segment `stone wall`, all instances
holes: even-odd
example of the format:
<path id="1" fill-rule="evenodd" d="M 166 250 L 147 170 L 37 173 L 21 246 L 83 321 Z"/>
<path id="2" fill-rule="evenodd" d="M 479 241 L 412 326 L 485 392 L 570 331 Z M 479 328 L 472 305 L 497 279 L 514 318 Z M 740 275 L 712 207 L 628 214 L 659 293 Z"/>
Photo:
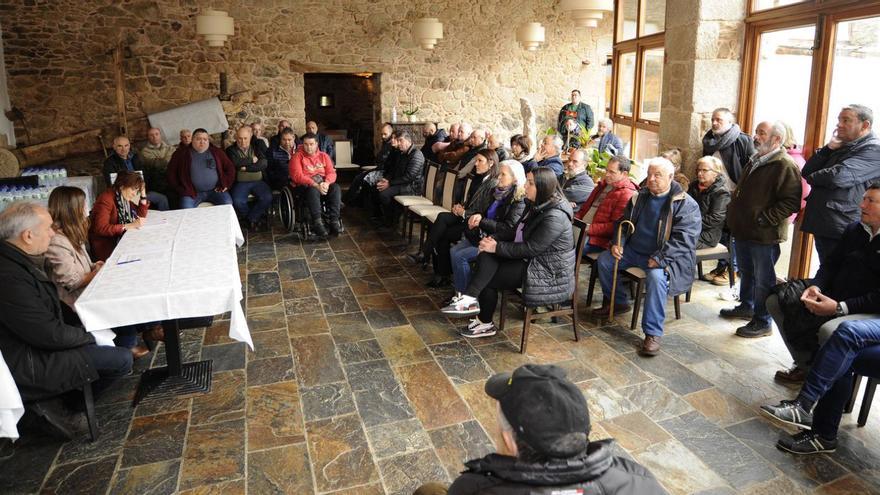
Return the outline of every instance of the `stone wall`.
<path id="1" fill-rule="evenodd" d="M 223 49 L 209 49 L 195 34 L 195 18 L 204 4 L 193 0 L 160 0 L 96 1 L 6 0 L 0 4 L 11 104 L 23 109 L 34 143 L 115 122 L 115 87 L 110 50 L 118 36 L 123 39 L 129 53 L 125 61 L 127 111 L 130 119 L 218 94 L 218 71 L 228 71 L 230 92 L 250 90 L 249 100 L 230 121 L 263 119 L 270 130 L 281 117 L 291 118 L 300 130 L 304 125 L 303 72 L 381 72 L 381 118 L 389 119 L 392 105 L 411 100 L 422 108 L 418 118 L 444 123 L 464 119 L 508 133 L 520 131 L 519 97 L 529 97 L 537 112 L 539 128 L 550 127 L 572 88 L 581 88 L 584 100 L 596 109 L 604 109 L 604 58 L 611 50 L 611 20 L 606 18 L 597 30 L 576 29 L 560 12 L 554 0 L 517 0 L 477 3 L 461 0 L 375 0 L 368 2 L 352 0 L 254 0 L 248 3 L 217 0 L 211 3 L 214 8 L 228 11 L 235 19 L 235 34 Z M 422 50 L 411 40 L 410 29 L 415 19 L 431 14 L 444 22 L 445 37 L 433 51 Z M 525 21 L 541 21 L 548 31 L 545 48 L 537 53 L 523 51 L 515 42 L 515 27 Z"/>

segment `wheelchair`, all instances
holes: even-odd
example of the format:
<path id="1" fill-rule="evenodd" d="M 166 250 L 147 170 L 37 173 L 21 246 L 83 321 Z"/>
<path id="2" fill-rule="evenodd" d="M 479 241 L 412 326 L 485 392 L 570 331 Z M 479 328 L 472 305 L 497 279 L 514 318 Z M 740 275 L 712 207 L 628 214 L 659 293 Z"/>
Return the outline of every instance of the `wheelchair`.
<path id="1" fill-rule="evenodd" d="M 310 219 L 310 213 L 307 206 L 294 187 L 287 185 L 279 192 L 275 209 L 278 218 L 285 230 L 291 233 L 298 233 L 303 240 L 310 240 L 318 237 L 312 230 Z M 325 224 L 329 224 L 329 213 L 325 204 L 322 200 L 322 219 Z M 340 226 L 343 220 L 340 218 Z"/>

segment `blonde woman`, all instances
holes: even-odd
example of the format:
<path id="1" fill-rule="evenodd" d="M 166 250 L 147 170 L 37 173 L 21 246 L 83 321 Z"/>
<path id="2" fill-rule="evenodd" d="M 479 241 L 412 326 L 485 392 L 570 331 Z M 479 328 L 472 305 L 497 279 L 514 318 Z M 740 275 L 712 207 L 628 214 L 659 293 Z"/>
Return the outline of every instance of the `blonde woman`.
<path id="1" fill-rule="evenodd" d="M 701 249 L 714 247 L 721 241 L 723 229 L 727 211 L 727 206 L 731 199 L 730 192 L 727 188 L 723 162 L 715 156 L 704 156 L 697 161 L 696 168 L 697 179 L 691 183 L 687 193 L 692 196 L 699 206 L 702 219 L 702 225 L 701 232 L 698 238 L 696 248 Z"/>

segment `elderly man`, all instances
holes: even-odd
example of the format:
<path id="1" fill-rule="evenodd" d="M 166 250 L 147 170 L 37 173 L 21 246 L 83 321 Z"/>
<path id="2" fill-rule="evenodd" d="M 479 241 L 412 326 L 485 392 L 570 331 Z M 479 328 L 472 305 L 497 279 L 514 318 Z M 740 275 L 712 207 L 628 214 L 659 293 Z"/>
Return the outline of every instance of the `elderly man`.
<path id="1" fill-rule="evenodd" d="M 435 161 L 436 163 L 436 157 L 432 149 L 434 144 L 442 142 L 447 138 L 447 134 L 445 130 L 441 128 L 438 129 L 437 125 L 433 123 L 426 123 L 422 129 L 422 135 L 424 139 L 424 143 L 421 150 L 426 160 Z"/>
<path id="2" fill-rule="evenodd" d="M 318 131 L 318 124 L 314 121 L 308 121 L 306 125 L 306 132 L 315 135 L 318 141 L 318 149 L 329 156 L 334 164 L 336 163 L 335 145 L 333 139 L 329 136 Z"/>
<path id="3" fill-rule="evenodd" d="M 235 181 L 236 169 L 223 150 L 211 144 L 208 132 L 200 127 L 194 131 L 191 145 L 187 147 L 179 147 L 169 163 L 167 176 L 168 182 L 179 194 L 181 208 L 195 208 L 202 202 L 209 202 L 213 204 L 233 204 L 229 190 Z"/>
<path id="4" fill-rule="evenodd" d="M 592 129 L 594 119 L 591 107 L 581 101 L 581 92 L 577 89 L 571 90 L 571 99 L 570 103 L 563 106 L 560 110 L 557 122 L 557 130 L 560 135 L 565 135 L 567 130 L 565 121 L 572 118 L 578 125 L 578 127 L 582 125 L 588 132 Z"/>
<path id="5" fill-rule="evenodd" d="M 269 141 L 264 135 L 264 128 L 262 122 L 256 121 L 252 123 L 251 122 L 250 127 L 253 133 L 252 139 L 257 146 L 261 146 L 264 151 L 268 149 L 270 145 Z"/>
<path id="6" fill-rule="evenodd" d="M 396 148 L 392 144 L 392 136 L 394 129 L 391 123 L 387 122 L 382 124 L 380 135 L 382 143 L 375 160 L 376 168 L 373 170 L 360 172 L 352 181 L 348 189 L 343 196 L 343 201 L 346 205 L 351 204 L 356 204 L 362 206 L 364 201 L 363 194 L 366 185 L 372 187 L 384 173 L 388 164 L 396 162 L 397 152 Z"/>
<path id="7" fill-rule="evenodd" d="M 96 346 L 94 337 L 82 328 L 64 323 L 62 316 L 62 309 L 57 290 L 42 268 L 42 256 L 47 250 L 54 234 L 53 219 L 44 207 L 28 202 L 14 202 L 0 214 L 0 276 L 4 282 L 4 289 L 0 295 L 0 350 L 24 402 L 39 401 L 70 391 L 79 389 L 94 382 L 93 391 L 97 394 L 112 379 L 129 374 L 132 366 L 132 353 L 124 347 Z M 70 437 L 69 427 L 51 403 L 38 403 L 31 408 L 64 435 Z"/>
<path id="8" fill-rule="evenodd" d="M 139 158 L 142 164 L 147 167 L 153 167 L 164 171 L 175 149 L 174 147 L 165 143 L 162 138 L 160 129 L 153 127 L 148 130 L 147 135 L 147 142 L 143 148 L 139 151 Z"/>
<path id="9" fill-rule="evenodd" d="M 463 156 L 470 151 L 469 141 L 474 129 L 468 122 L 461 122 L 458 127 L 458 131 L 451 144 L 442 151 L 436 153 L 439 161 L 441 165 L 453 167 L 461 162 Z"/>
<path id="10" fill-rule="evenodd" d="M 263 174 L 267 167 L 267 160 L 261 148 L 254 142 L 251 127 L 243 126 L 236 131 L 235 144 L 228 146 L 225 151 L 236 171 L 236 180 L 231 190 L 233 204 L 241 220 L 253 231 L 258 230 L 261 222 L 272 203 L 272 195 L 271 188 L 263 179 Z M 257 199 L 255 204 L 252 208 L 247 200 L 251 194 Z"/>
<path id="11" fill-rule="evenodd" d="M 313 232 L 320 237 L 327 237 L 327 231 L 323 221 L 321 207 L 322 200 L 327 205 L 330 230 L 332 234 L 337 235 L 343 231 L 339 220 L 341 197 L 341 191 L 339 186 L 336 182 L 336 172 L 329 155 L 318 149 L 318 137 L 311 133 L 302 136 L 302 145 L 290 161 L 290 176 L 294 185 L 299 187 L 310 212 Z"/>
<path id="12" fill-rule="evenodd" d="M 788 283 L 793 293 L 788 293 L 788 299 L 772 294 L 767 298 L 767 306 L 794 361 L 794 368 L 777 371 L 775 379 L 782 382 L 797 383 L 803 381 L 812 364 L 814 356 L 819 347 L 844 320 L 857 319 L 880 319 L 880 269 L 880 239 L 877 235 L 880 230 L 880 181 L 870 185 L 864 194 L 860 206 L 861 214 L 860 221 L 852 223 L 846 228 L 838 245 L 821 265 L 812 281 L 792 281 Z M 799 300 L 793 300 L 793 296 L 799 296 Z"/>
<path id="13" fill-rule="evenodd" d="M 770 315 L 766 307 L 766 301 L 771 289 L 776 283 L 775 265 L 780 253 L 780 245 L 788 238 L 787 217 L 799 210 L 801 195 L 801 179 L 799 170 L 782 145 L 788 133 L 782 123 L 760 122 L 756 132 L 757 150 L 743 171 L 727 209 L 727 224 L 732 235 L 736 239 L 735 248 L 741 275 L 740 304 L 732 309 L 721 309 L 721 317 L 746 319 L 750 322 L 736 330 L 736 335 L 747 338 L 768 336 L 772 333 Z"/>
<path id="14" fill-rule="evenodd" d="M 646 291 L 642 327 L 645 337 L 639 351 L 640 356 L 655 356 L 659 351 L 661 338 L 664 330 L 666 295 L 673 296 L 687 292 L 693 283 L 696 259 L 695 250 L 701 227 L 701 218 L 698 204 L 673 179 L 675 172 L 674 164 L 663 158 L 653 158 L 647 162 L 648 174 L 646 187 L 641 190 L 635 202 L 630 202 L 621 219 L 631 221 L 635 226 L 634 231 L 623 238 L 625 244 L 617 244 L 616 236 L 611 238 L 610 251 L 603 252 L 598 258 L 599 276 L 604 295 L 602 307 L 593 311 L 594 316 L 607 317 L 612 302 L 615 306 L 615 313 L 630 310 L 626 292 L 618 286 L 613 303 L 610 299 L 615 259 L 619 261 L 618 270 L 634 267 L 642 268 L 646 275 Z"/>
<path id="15" fill-rule="evenodd" d="M 880 139 L 872 132 L 873 114 L 870 108 L 860 105 L 850 105 L 840 110 L 835 134 L 825 146 L 811 156 L 803 167 L 802 174 L 812 189 L 807 199 L 802 227 L 802 231 L 813 234 L 820 264 L 824 264 L 838 242 L 845 228 L 859 218 L 858 200 L 869 184 L 880 178 Z"/>
<path id="16" fill-rule="evenodd" d="M 556 173 L 557 177 L 561 177 L 564 172 L 563 164 L 560 155 L 563 144 L 562 138 L 558 135 L 547 135 L 541 141 L 540 147 L 530 165 L 526 164 L 526 173 L 535 166 L 549 167 Z"/>
<path id="17" fill-rule="evenodd" d="M 183 147 L 190 146 L 192 139 L 192 131 L 188 129 L 181 129 L 179 132 L 179 143 L 178 148 Z"/>
<path id="18" fill-rule="evenodd" d="M 267 158 L 268 162 L 266 173 L 266 180 L 272 189 L 277 190 L 281 190 L 290 183 L 289 168 L 290 170 L 290 162 L 296 152 L 295 135 L 292 129 L 287 128 L 281 131 L 280 140 L 280 144 L 269 149 Z"/>
<path id="19" fill-rule="evenodd" d="M 563 193 L 571 204 L 574 211 L 578 211 L 591 194 L 595 186 L 593 181 L 586 170 L 587 160 L 585 150 L 576 149 L 571 152 L 567 161 L 562 186 Z"/>
<path id="20" fill-rule="evenodd" d="M 439 152 L 444 150 L 452 144 L 457 141 L 459 131 L 460 123 L 456 122 L 450 125 L 448 134 L 444 140 L 440 140 L 432 145 L 432 151 L 436 157 Z M 439 161 L 439 157 L 438 159 L 434 161 Z"/>
<path id="21" fill-rule="evenodd" d="M 641 495 L 666 494 L 665 490 L 648 470 L 634 461 L 614 455 L 613 439 L 589 442 L 591 423 L 586 399 L 579 387 L 567 379 L 565 370 L 554 365 L 526 364 L 510 372 L 494 375 L 485 384 L 485 393 L 497 402 L 498 421 L 504 453 L 495 453 L 465 463 L 466 470 L 447 488 L 437 483 L 421 486 L 415 495 L 440 494 L 456 495 L 541 493 L 554 494 L 573 494 L 600 493 L 610 495 L 637 494 Z"/>
<path id="22" fill-rule="evenodd" d="M 414 195 L 420 193 L 424 176 L 423 172 L 425 160 L 420 150 L 413 145 L 410 133 L 405 130 L 394 130 L 393 138 L 396 142 L 396 147 L 399 152 L 396 162 L 390 171 L 387 166 L 384 177 L 375 184 L 376 197 L 374 202 L 382 216 L 385 225 L 393 225 L 398 213 L 395 207 L 394 196 L 401 195 Z"/>
<path id="23" fill-rule="evenodd" d="M 282 119 L 278 121 L 277 126 L 276 134 L 270 139 L 270 147 L 279 145 L 281 137 L 281 134 L 284 129 L 289 129 L 293 130 L 293 127 L 288 119 Z"/>
<path id="24" fill-rule="evenodd" d="M 124 136 L 119 136 L 114 139 L 113 144 L 114 153 L 109 156 L 104 162 L 103 167 L 103 173 L 105 182 L 108 186 L 112 184 L 112 178 L 121 171 L 140 171 L 143 176 L 144 169 L 139 156 L 131 151 L 131 147 L 129 139 Z M 153 190 L 153 184 L 148 183 L 150 189 L 147 194 L 148 199 L 151 205 L 155 206 L 159 211 L 165 211 L 169 209 L 169 204 L 167 196 L 159 192 Z"/>
<path id="25" fill-rule="evenodd" d="M 624 150 L 622 140 L 612 132 L 613 128 L 613 121 L 607 118 L 603 118 L 598 120 L 597 129 L 597 134 L 591 137 L 594 141 L 597 150 L 601 153 L 607 152 L 613 155 L 622 154 Z"/>

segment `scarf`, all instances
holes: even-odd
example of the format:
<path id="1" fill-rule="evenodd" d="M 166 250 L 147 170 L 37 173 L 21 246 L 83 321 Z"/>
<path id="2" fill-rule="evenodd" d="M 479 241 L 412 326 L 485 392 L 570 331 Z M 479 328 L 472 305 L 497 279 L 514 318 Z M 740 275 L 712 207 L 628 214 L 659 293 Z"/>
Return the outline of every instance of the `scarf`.
<path id="1" fill-rule="evenodd" d="M 496 187 L 493 192 L 494 201 L 487 210 L 486 214 L 486 218 L 490 219 L 495 220 L 497 213 L 498 208 L 500 207 L 506 197 L 512 186 L 505 187 L 507 188 Z"/>
<path id="2" fill-rule="evenodd" d="M 115 191 L 115 200 L 119 221 L 122 225 L 130 223 L 138 217 L 136 212 L 131 207 L 129 202 L 123 198 L 120 191 Z"/>
<path id="3" fill-rule="evenodd" d="M 712 155 L 718 151 L 724 149 L 733 144 L 733 142 L 737 139 L 741 132 L 740 127 L 734 123 L 726 132 L 720 135 L 717 135 L 710 130 L 703 138 L 702 143 L 705 149 L 707 155 Z"/>

